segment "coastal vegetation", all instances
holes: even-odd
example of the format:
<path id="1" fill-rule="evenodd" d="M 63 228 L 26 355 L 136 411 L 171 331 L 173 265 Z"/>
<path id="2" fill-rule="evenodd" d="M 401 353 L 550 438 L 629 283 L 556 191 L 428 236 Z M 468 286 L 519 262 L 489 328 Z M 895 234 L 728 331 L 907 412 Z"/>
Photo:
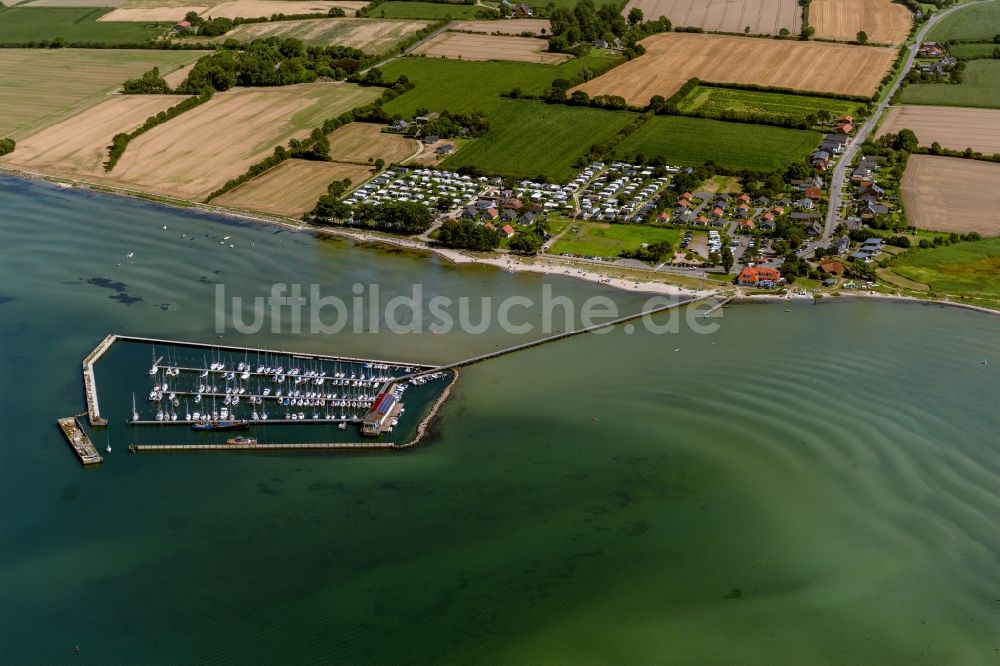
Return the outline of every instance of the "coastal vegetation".
<path id="1" fill-rule="evenodd" d="M 680 229 L 675 227 L 657 227 L 646 225 L 630 225 L 579 221 L 574 221 L 569 229 L 556 242 L 548 252 L 555 254 L 569 254 L 585 257 L 617 258 L 625 251 L 633 251 L 644 244 L 666 244 L 670 247 L 676 247 L 682 233 Z"/>
<path id="2" fill-rule="evenodd" d="M 431 227 L 433 219 L 431 211 L 424 205 L 417 202 L 401 201 L 376 204 L 358 204 L 353 208 L 352 217 L 349 223 L 351 226 L 362 227 L 404 235 L 414 235 L 427 231 Z"/>
<path id="3" fill-rule="evenodd" d="M 500 244 L 500 238 L 494 228 L 479 224 L 472 220 L 464 219 L 445 222 L 438 230 L 437 241 L 446 247 L 453 248 L 467 249 L 475 251 L 487 251 L 497 248 Z"/>
<path id="4" fill-rule="evenodd" d="M 975 241 L 961 241 L 923 249 L 918 248 L 908 251 L 896 259 L 892 269 L 905 278 L 928 285 L 934 292 L 943 295 L 959 295 L 967 298 L 1000 299 L 1000 237 Z"/>
<path id="5" fill-rule="evenodd" d="M 5 137 L 0 140 L 0 156 L 8 154 L 14 151 L 16 144 L 15 140 L 9 137 Z"/>

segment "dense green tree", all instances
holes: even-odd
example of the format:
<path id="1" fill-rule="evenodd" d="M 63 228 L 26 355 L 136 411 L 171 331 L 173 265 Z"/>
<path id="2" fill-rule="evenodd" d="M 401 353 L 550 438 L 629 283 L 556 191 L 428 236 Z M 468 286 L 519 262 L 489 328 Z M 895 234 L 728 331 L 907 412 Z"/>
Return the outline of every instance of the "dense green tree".
<path id="1" fill-rule="evenodd" d="M 445 222 L 438 231 L 438 242 L 447 247 L 466 249 L 477 251 L 487 251 L 497 248 L 501 242 L 498 234 L 484 225 L 468 219 Z"/>
<path id="2" fill-rule="evenodd" d="M 857 43 L 864 45 L 868 43 L 868 36 L 866 32 L 862 30 L 857 33 L 856 38 Z"/>

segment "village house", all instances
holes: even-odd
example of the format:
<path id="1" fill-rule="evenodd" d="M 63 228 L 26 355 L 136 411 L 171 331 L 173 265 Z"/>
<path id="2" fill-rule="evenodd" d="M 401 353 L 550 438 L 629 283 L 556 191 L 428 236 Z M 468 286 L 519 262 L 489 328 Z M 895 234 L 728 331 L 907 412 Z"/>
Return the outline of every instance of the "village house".
<path id="1" fill-rule="evenodd" d="M 183 20 L 173 25 L 172 32 L 176 33 L 184 31 L 191 29 L 192 25 L 189 21 Z"/>
<path id="2" fill-rule="evenodd" d="M 753 267 L 748 266 L 742 269 L 737 278 L 737 284 L 743 286 L 751 286 L 765 288 L 770 288 L 778 284 L 781 280 L 781 274 L 778 269 L 763 266 Z"/>
<path id="3" fill-rule="evenodd" d="M 944 54 L 944 49 L 942 45 L 936 42 L 926 41 L 921 44 L 921 45 L 918 51 L 919 55 L 926 57 L 938 57 Z"/>
<path id="4" fill-rule="evenodd" d="M 849 250 L 850 244 L 850 240 L 846 237 L 841 237 L 836 240 L 833 245 L 834 250 L 835 254 L 839 255 L 843 255 Z"/>
<path id="5" fill-rule="evenodd" d="M 501 228 L 499 234 L 504 238 L 510 238 L 514 235 L 515 231 L 513 227 L 509 224 L 504 224 Z"/>

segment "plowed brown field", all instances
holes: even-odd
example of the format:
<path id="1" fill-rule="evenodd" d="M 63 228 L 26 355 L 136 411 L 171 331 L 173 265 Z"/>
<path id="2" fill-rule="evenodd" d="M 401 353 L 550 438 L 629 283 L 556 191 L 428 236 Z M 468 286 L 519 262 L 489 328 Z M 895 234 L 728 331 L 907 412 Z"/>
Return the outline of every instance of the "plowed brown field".
<path id="1" fill-rule="evenodd" d="M 909 159 L 902 183 L 902 194 L 909 223 L 918 228 L 945 232 L 966 233 L 975 231 L 985 235 L 1000 235 L 1000 207 L 996 206 L 997 194 L 1000 189 L 1000 164 L 957 158 L 922 155 L 912 155 Z"/>
<path id="2" fill-rule="evenodd" d="M 591 95 L 616 95 L 624 97 L 630 105 L 645 106 L 653 95 L 668 97 L 693 76 L 711 82 L 744 84 L 795 89 L 805 91 L 867 96 L 873 95 L 897 55 L 894 49 L 814 42 L 790 41 L 690 33 L 665 33 L 652 36 L 642 41 L 647 53 L 575 88 Z"/>
<path id="3" fill-rule="evenodd" d="M 878 132 L 879 136 L 889 132 L 897 132 L 902 129 L 907 128 L 913 131 L 922 145 L 928 147 L 935 142 L 948 149 L 963 150 L 970 147 L 974 150 L 988 154 L 1000 153 L 1000 110 L 952 107 L 920 106 L 891 107 Z"/>

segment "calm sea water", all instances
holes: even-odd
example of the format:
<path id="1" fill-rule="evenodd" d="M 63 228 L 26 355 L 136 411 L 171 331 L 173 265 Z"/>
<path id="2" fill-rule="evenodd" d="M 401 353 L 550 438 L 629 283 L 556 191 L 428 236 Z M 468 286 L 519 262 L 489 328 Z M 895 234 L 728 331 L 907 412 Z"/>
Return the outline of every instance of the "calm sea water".
<path id="1" fill-rule="evenodd" d="M 238 293 L 262 295 L 273 281 L 318 282 L 345 296 L 354 282 L 378 282 L 388 293 L 406 293 L 416 281 L 439 293 L 473 296 L 535 294 L 546 279 L 572 300 L 603 292 L 630 309 L 643 300 L 566 280 L 444 265 L 437 260 L 376 250 L 12 179 L 0 179 L 0 447 L 0 663 L 277 663 L 994 664 L 1000 661 L 1000 476 L 999 443 L 1000 320 L 986 315 L 926 306 L 860 302 L 730 308 L 714 335 L 615 332 L 570 339 L 466 369 L 428 444 L 404 455 L 127 456 L 125 428 L 111 428 L 113 452 L 101 469 L 83 471 L 53 422 L 82 408 L 79 361 L 109 331 L 213 341 L 214 283 Z M 518 337 L 493 331 L 484 335 L 258 335 L 246 344 L 440 362 L 498 348 Z"/>

